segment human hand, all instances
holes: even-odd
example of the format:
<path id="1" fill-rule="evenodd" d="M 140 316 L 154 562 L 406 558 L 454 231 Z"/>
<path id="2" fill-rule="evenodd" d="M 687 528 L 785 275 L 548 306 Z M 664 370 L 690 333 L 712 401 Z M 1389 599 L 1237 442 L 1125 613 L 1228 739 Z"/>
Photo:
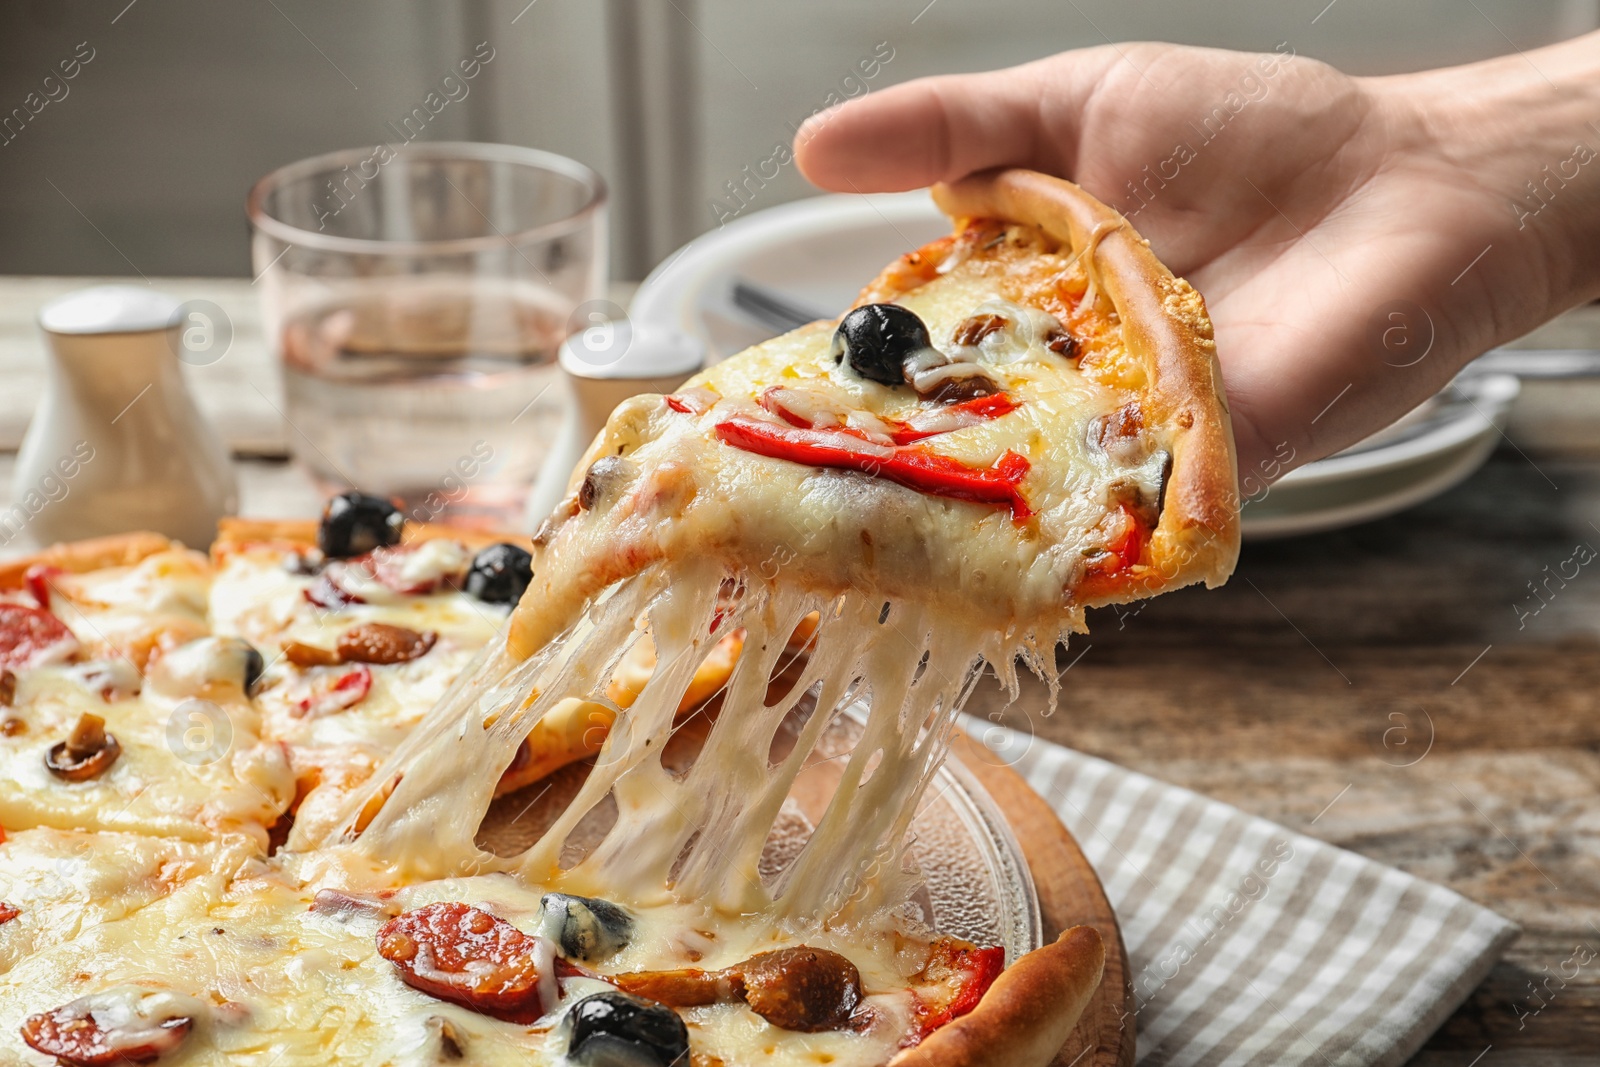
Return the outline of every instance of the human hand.
<path id="1" fill-rule="evenodd" d="M 1069 178 L 1127 215 L 1173 272 L 1188 278 L 1208 301 L 1229 398 L 1243 484 L 1261 486 L 1293 467 L 1341 449 L 1388 424 L 1438 390 L 1466 361 L 1600 292 L 1600 264 L 1589 249 L 1600 236 L 1600 166 L 1588 166 L 1600 145 L 1600 128 L 1587 123 L 1600 94 L 1600 34 L 1531 53 L 1463 67 L 1387 78 L 1354 78 L 1289 51 L 1259 55 L 1156 44 L 1113 46 L 1070 52 L 1005 71 L 922 79 L 883 90 L 813 117 L 796 135 L 796 158 L 805 175 L 823 188 L 859 192 L 908 190 L 996 166 L 1024 166 Z M 1523 185 L 1543 180 L 1538 198 Z"/>

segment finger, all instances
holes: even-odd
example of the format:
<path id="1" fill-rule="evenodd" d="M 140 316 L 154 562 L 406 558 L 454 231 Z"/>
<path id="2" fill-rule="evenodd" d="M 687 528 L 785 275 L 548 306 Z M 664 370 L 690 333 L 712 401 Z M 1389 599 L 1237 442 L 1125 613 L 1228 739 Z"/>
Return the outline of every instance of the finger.
<path id="1" fill-rule="evenodd" d="M 891 87 L 811 117 L 795 135 L 795 155 L 802 173 L 819 187 L 837 191 L 903 191 L 1002 165 L 1026 166 L 1070 176 L 1081 109 L 1089 83 L 1058 59 L 995 72 L 926 78 Z"/>

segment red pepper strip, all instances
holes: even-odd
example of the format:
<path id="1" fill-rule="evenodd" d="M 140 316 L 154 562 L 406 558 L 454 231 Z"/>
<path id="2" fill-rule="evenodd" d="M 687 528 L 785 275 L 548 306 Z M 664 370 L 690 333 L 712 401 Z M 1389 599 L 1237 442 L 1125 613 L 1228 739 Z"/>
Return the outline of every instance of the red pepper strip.
<path id="1" fill-rule="evenodd" d="M 669 408 L 680 413 L 692 413 L 692 409 L 680 398 L 674 394 L 669 394 L 665 397 L 665 401 Z"/>
<path id="2" fill-rule="evenodd" d="M 913 989 L 913 1007 L 917 1028 L 902 1047 L 913 1046 L 919 1043 L 930 1033 L 973 1010 L 1004 969 L 1004 949 L 1000 947 L 959 949 L 947 965 L 953 973 L 939 985 L 947 987 L 953 984 L 955 991 L 948 1001 L 927 1000 L 922 992 Z"/>
<path id="3" fill-rule="evenodd" d="M 1015 523 L 1025 522 L 1033 513 L 1017 487 L 1031 468 L 1027 458 L 1008 450 L 992 468 L 977 468 L 914 446 L 874 446 L 844 432 L 785 427 L 737 416 L 715 425 L 718 439 L 736 448 L 766 456 L 819 467 L 855 470 L 878 476 L 927 494 L 1009 507 Z"/>
<path id="4" fill-rule="evenodd" d="M 920 413 L 907 420 L 882 419 L 890 429 L 889 436 L 894 444 L 904 445 L 1005 415 L 1017 409 L 1017 404 L 1004 394 L 994 394 Z M 816 428 L 812 421 L 784 406 L 779 395 L 784 387 L 771 387 L 763 392 L 759 400 L 761 406 L 795 427 L 806 429 Z M 842 426 L 829 428 L 867 441 L 868 435 L 857 429 Z"/>
<path id="5" fill-rule="evenodd" d="M 764 390 L 760 396 L 758 401 L 761 406 L 768 411 L 779 416 L 791 425 L 807 429 L 814 428 L 813 422 L 784 406 L 779 399 L 779 395 L 787 387 L 773 386 Z"/>
<path id="6" fill-rule="evenodd" d="M 896 444 L 907 444 L 977 423 L 983 420 L 997 418 L 1016 410 L 1018 405 L 1005 394 L 994 394 L 989 396 L 980 397 L 921 414 L 901 423 L 891 435 Z M 942 429 L 925 429 L 917 425 L 919 420 L 944 421 L 950 416 L 956 416 L 957 425 Z"/>
<path id="7" fill-rule="evenodd" d="M 1117 541 L 1107 546 L 1109 552 L 1117 558 L 1117 565 L 1112 570 L 1118 572 L 1125 570 L 1137 564 L 1149 535 L 1127 504 L 1121 504 L 1121 509 L 1126 519 L 1126 529 Z"/>
<path id="8" fill-rule="evenodd" d="M 1077 595 L 1086 598 L 1099 596 L 1115 592 L 1127 585 L 1128 573 L 1139 561 L 1145 547 L 1151 539 L 1152 532 L 1138 520 L 1129 506 L 1123 503 L 1120 507 L 1125 519 L 1123 532 L 1105 546 L 1105 554 L 1092 561 L 1077 590 Z"/>
<path id="9" fill-rule="evenodd" d="M 51 610 L 52 593 L 50 581 L 54 576 L 66 573 L 62 568 L 52 565 L 36 564 L 27 568 L 24 578 L 26 588 L 40 608 L 47 611 Z"/>

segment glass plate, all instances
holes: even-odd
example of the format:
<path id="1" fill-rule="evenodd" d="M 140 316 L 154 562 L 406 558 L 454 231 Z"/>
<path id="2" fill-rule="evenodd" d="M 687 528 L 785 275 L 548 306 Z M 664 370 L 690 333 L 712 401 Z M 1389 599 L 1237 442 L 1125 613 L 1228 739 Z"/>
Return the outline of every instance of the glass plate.
<path id="1" fill-rule="evenodd" d="M 1034 884 L 1024 857 L 999 808 L 971 772 L 952 757 L 936 772 L 911 824 L 909 854 L 924 882 L 907 906 L 912 917 L 942 933 L 985 946 L 1004 945 L 1009 962 L 1041 945 L 1042 922 Z M 799 775 L 767 841 L 762 864 L 763 877 L 773 878 L 798 854 L 837 785 L 839 775 L 861 731 L 864 709 L 857 704 L 838 717 L 824 734 Z M 586 762 L 566 767 L 547 779 L 494 801 L 479 834 L 480 846 L 503 856 L 521 852 L 536 840 L 574 797 L 590 765 Z M 712 724 L 707 715 L 693 715 L 681 725 L 666 748 L 662 762 L 671 770 L 688 769 Z M 605 804 L 591 812 L 569 838 L 562 865 L 574 863 L 608 831 L 616 818 L 615 808 Z M 782 758 L 783 734 L 796 731 L 809 712 L 805 702 L 781 729 L 772 757 Z"/>

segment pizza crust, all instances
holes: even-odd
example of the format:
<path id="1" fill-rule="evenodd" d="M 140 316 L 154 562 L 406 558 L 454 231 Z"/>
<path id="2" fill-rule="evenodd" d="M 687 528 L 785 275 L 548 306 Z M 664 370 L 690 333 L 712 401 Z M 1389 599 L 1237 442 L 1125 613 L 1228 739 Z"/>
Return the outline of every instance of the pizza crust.
<path id="1" fill-rule="evenodd" d="M 213 562 L 220 563 L 233 554 L 262 545 L 280 545 L 286 550 L 316 547 L 320 521 L 226 517 L 219 521 L 218 535 L 211 548 Z M 437 523 L 418 523 L 407 521 L 401 540 L 407 544 L 442 539 L 453 539 L 474 550 L 498 543 L 511 543 L 528 550 L 532 547 L 528 537 L 497 531 L 484 531 Z"/>
<path id="2" fill-rule="evenodd" d="M 184 547 L 178 542 L 148 530 L 124 533 L 56 544 L 30 555 L 0 562 L 0 590 L 12 590 L 22 588 L 27 571 L 34 566 L 55 567 L 70 573 L 81 573 L 104 568 L 134 565 L 161 552 Z"/>
<path id="3" fill-rule="evenodd" d="M 1092 927 L 1080 926 L 1065 930 L 1055 942 L 1019 958 L 1001 973 L 973 1011 L 938 1028 L 918 1045 L 895 1055 L 888 1067 L 973 1067 L 1002 1063 L 1010 1067 L 1044 1067 L 1057 1056 L 1100 982 L 1105 960 L 1104 944 Z"/>
<path id="4" fill-rule="evenodd" d="M 1232 571 L 1239 551 L 1239 505 L 1234 444 L 1214 338 L 1203 298 L 1185 281 L 1173 275 L 1126 219 L 1070 182 L 1025 169 L 991 171 L 932 188 L 938 207 L 957 220 L 988 217 L 1031 224 L 1083 255 L 1086 271 L 1116 308 L 1126 349 L 1145 362 L 1150 378 L 1145 416 L 1163 427 L 1170 439 L 1173 461 L 1159 523 L 1153 534 L 1147 571 L 1113 594 L 1084 602 L 1088 606 L 1127 602 L 1200 581 L 1211 587 L 1224 583 Z"/>

